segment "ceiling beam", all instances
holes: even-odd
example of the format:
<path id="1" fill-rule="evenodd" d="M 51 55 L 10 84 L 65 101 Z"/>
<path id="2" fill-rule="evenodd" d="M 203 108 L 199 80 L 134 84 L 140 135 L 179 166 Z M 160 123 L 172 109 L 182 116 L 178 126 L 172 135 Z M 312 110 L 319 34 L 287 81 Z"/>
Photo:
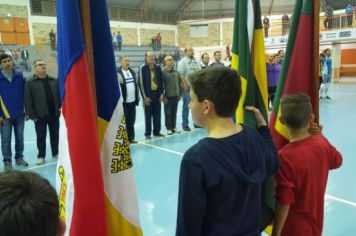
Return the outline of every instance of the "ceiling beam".
<path id="1" fill-rule="evenodd" d="M 186 11 L 190 10 L 194 5 L 197 2 L 202 0 L 185 0 L 183 4 L 182 4 L 180 8 L 179 7 L 176 13 L 176 18 L 177 20 L 181 20 L 184 15 Z"/>
<path id="2" fill-rule="evenodd" d="M 143 0 L 141 4 L 140 3 L 139 13 L 140 11 L 140 16 L 141 20 L 143 20 L 145 16 L 148 12 L 152 10 L 151 8 L 154 3 L 155 2 L 158 0 Z"/>

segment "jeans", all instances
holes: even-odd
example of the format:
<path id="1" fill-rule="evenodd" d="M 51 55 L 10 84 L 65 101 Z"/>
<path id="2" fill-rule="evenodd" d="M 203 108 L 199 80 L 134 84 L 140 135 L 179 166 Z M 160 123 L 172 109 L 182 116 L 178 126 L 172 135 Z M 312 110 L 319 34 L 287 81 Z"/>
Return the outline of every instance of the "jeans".
<path id="1" fill-rule="evenodd" d="M 24 123 L 25 119 L 23 114 L 21 116 L 14 118 L 5 119 L 5 124 L 0 128 L 1 136 L 1 146 L 3 158 L 4 163 L 5 162 L 11 162 L 12 153 L 11 146 L 12 127 L 14 128 L 15 138 L 15 159 L 23 158 L 24 144 Z"/>
<path id="2" fill-rule="evenodd" d="M 37 147 L 39 152 L 37 157 L 45 158 L 46 154 L 46 143 L 47 125 L 49 129 L 50 138 L 50 141 L 52 153 L 52 157 L 58 155 L 59 132 L 59 116 L 55 116 L 49 115 L 39 119 L 35 122 L 35 127 L 37 139 Z"/>
<path id="3" fill-rule="evenodd" d="M 182 117 L 182 125 L 183 129 L 185 127 L 189 127 L 189 118 L 188 120 L 189 114 L 189 108 L 190 98 L 190 94 L 188 93 L 182 96 L 183 100 Z"/>

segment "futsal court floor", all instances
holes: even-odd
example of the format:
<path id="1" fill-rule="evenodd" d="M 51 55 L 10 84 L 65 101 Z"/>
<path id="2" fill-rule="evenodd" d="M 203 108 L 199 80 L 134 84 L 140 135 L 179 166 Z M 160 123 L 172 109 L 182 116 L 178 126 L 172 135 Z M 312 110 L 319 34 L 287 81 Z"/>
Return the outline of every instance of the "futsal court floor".
<path id="1" fill-rule="evenodd" d="M 202 129 L 194 129 L 190 132 L 184 132 L 163 138 L 144 140 L 144 119 L 142 106 L 138 106 L 137 111 L 137 116 L 135 128 L 136 132 L 136 139 L 141 142 L 130 146 L 134 165 L 140 212 L 141 226 L 145 236 L 175 236 L 177 204 L 179 172 L 180 164 L 183 153 L 200 139 L 206 136 L 206 131 Z M 356 113 L 356 84 L 334 84 L 330 89 L 331 101 L 320 101 L 320 121 L 324 126 L 323 133 L 329 140 L 343 155 L 344 160 L 341 168 L 330 172 L 325 198 L 324 236 L 345 236 L 356 235 Z M 46 163 L 40 167 L 35 164 L 37 152 L 35 131 L 32 120 L 25 123 L 25 158 L 29 163 L 29 167 L 22 170 L 29 170 L 37 172 L 50 180 L 51 184 L 55 185 L 56 160 L 51 158 L 49 144 L 47 140 L 47 154 Z M 181 129 L 181 103 L 180 101 L 177 120 L 177 126 Z M 162 107 L 162 127 L 164 126 L 163 105 Z M 162 133 L 166 135 L 166 129 L 162 128 Z M 0 164 L 0 172 L 4 165 Z"/>

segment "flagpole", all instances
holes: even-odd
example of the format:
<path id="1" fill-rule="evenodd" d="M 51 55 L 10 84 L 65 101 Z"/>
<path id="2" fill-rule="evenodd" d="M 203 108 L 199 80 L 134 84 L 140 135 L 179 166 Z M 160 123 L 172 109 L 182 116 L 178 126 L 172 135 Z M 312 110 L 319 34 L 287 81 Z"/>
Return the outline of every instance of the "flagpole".
<path id="1" fill-rule="evenodd" d="M 315 116 L 315 122 L 319 124 L 319 63 L 319 31 L 320 31 L 319 27 L 320 9 L 320 5 L 319 1 L 312 1 L 314 2 L 313 7 L 313 38 L 313 46 L 314 44 L 313 53 L 313 58 L 314 62 L 313 73 L 312 73 L 314 81 L 314 89 L 313 93 L 314 95 L 314 99 L 310 102 L 312 102 L 313 112 Z"/>
<path id="2" fill-rule="evenodd" d="M 86 0 L 79 0 L 79 5 L 81 14 L 81 20 L 83 32 L 84 41 L 85 45 L 85 51 L 87 59 L 88 68 L 90 84 L 91 84 L 91 89 L 92 96 L 95 112 L 96 115 L 97 113 L 97 107 L 95 77 L 94 62 L 93 47 L 92 36 L 91 27 L 90 6 L 90 1 Z"/>

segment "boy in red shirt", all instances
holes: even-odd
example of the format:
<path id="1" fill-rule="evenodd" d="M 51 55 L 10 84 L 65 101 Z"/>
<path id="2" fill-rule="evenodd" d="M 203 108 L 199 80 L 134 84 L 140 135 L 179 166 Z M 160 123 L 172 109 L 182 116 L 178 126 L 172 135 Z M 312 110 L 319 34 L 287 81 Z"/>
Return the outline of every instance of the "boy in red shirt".
<path id="1" fill-rule="evenodd" d="M 281 120 L 287 127 L 290 143 L 279 151 L 280 163 L 280 169 L 276 177 L 276 190 L 277 208 L 273 231 L 273 236 L 285 235 L 288 236 L 295 236 L 299 235 L 308 236 L 317 236 L 322 235 L 324 202 L 324 197 L 328 176 L 329 170 L 339 168 L 342 163 L 342 156 L 328 141 L 323 135 L 311 135 L 308 131 L 314 120 L 311 106 L 310 99 L 307 95 L 300 93 L 295 94 L 282 97 L 281 102 Z"/>

